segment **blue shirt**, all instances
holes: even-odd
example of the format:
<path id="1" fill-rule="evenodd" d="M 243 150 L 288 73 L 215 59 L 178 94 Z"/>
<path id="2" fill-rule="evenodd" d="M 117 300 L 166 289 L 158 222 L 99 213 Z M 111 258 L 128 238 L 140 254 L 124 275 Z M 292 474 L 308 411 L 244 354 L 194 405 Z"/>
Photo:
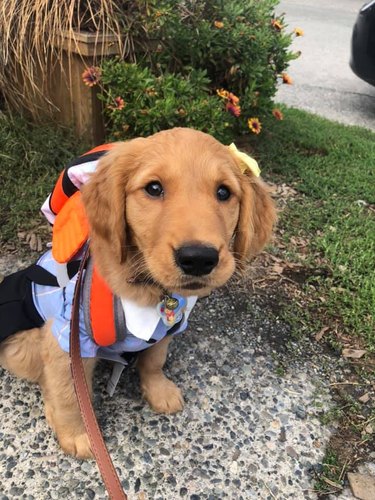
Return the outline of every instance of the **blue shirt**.
<path id="1" fill-rule="evenodd" d="M 83 302 L 81 297 L 80 304 L 79 329 L 81 352 L 81 357 L 103 357 L 115 360 L 118 355 L 127 352 L 136 352 L 146 349 L 155 343 L 163 339 L 168 333 L 170 327 L 166 326 L 158 314 L 156 307 L 140 307 L 135 303 L 126 299 L 121 299 L 124 311 L 127 331 L 124 340 L 115 343 L 107 347 L 101 347 L 95 343 L 86 330 L 83 309 Z M 77 276 L 76 274 L 64 288 L 54 287 L 32 283 L 33 298 L 35 306 L 42 318 L 46 321 L 52 319 L 52 332 L 63 350 L 69 353 L 70 337 L 70 325 L 74 292 Z M 187 319 L 197 300 L 197 296 L 187 297 L 187 306 L 182 320 L 177 330 L 172 333 L 174 335 L 181 333 L 187 328 Z M 47 251 L 37 263 L 55 276 L 57 263 L 53 258 L 51 251 Z M 149 344 L 149 340 L 154 341 Z"/>

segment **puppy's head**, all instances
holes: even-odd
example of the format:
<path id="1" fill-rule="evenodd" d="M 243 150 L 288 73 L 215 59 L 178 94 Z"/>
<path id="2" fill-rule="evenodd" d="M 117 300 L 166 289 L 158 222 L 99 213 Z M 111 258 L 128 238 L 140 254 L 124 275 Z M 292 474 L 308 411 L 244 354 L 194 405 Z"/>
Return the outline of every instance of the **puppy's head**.
<path id="1" fill-rule="evenodd" d="M 159 297 L 161 289 L 185 295 L 204 295 L 225 283 L 239 266 L 262 249 L 270 236 L 275 216 L 273 204 L 264 185 L 250 172 L 242 173 L 237 158 L 224 146 L 207 134 L 189 129 L 180 128 L 161 132 L 147 138 L 139 138 L 117 145 L 101 159 L 97 169 L 83 190 L 83 200 L 91 228 L 91 243 L 94 259 L 98 269 L 116 294 L 140 299 L 146 302 Z"/>

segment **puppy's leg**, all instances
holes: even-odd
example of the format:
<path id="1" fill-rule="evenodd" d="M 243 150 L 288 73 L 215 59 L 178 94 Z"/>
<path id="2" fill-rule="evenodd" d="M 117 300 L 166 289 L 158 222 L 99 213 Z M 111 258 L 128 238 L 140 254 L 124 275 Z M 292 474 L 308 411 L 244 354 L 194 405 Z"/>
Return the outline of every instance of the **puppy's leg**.
<path id="1" fill-rule="evenodd" d="M 42 328 L 35 328 L 34 329 L 23 331 L 13 335 L 0 344 L 0 364 L 8 371 L 19 378 L 26 379 L 32 382 L 38 382 L 42 375 L 43 371 L 43 364 L 41 354 Z"/>
<path id="2" fill-rule="evenodd" d="M 175 413 L 182 410 L 183 406 L 183 398 L 180 389 L 170 380 L 165 376 L 162 370 L 166 360 L 168 347 L 172 337 L 166 337 L 158 343 L 139 354 L 137 365 L 140 375 L 142 392 L 144 397 L 148 402 L 153 410 L 159 413 Z"/>
<path id="3" fill-rule="evenodd" d="M 81 458 L 90 458 L 93 456 L 78 405 L 74 388 L 70 367 L 70 361 L 68 353 L 62 351 L 57 341 L 53 336 L 49 328 L 45 333 L 43 356 L 44 367 L 42 376 L 40 382 L 44 399 L 46 417 L 49 424 L 54 431 L 63 450 L 69 454 Z M 87 383 L 91 396 L 92 390 L 92 378 L 96 362 L 96 358 L 84 358 L 83 363 Z"/>
<path id="4" fill-rule="evenodd" d="M 61 350 L 47 323 L 41 329 L 37 328 L 18 333 L 3 342 L 0 347 L 0 364 L 14 375 L 40 384 L 44 398 L 46 418 L 49 424 L 56 434 L 61 446 L 66 453 L 82 458 L 93 457 L 76 398 L 70 368 L 69 355 Z M 95 365 L 95 358 L 83 358 L 86 379 L 91 394 L 92 388 L 92 377 Z"/>

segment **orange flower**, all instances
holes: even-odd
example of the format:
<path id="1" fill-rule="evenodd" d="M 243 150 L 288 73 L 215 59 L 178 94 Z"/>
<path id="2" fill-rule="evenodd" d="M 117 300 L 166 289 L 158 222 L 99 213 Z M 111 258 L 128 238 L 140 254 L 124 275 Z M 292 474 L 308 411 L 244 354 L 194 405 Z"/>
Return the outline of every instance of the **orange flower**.
<path id="1" fill-rule="evenodd" d="M 301 28 L 297 27 L 295 28 L 293 29 L 295 30 L 293 30 L 296 36 L 299 37 L 297 36 L 302 36 L 304 35 L 304 31 Z"/>
<path id="2" fill-rule="evenodd" d="M 275 19 L 274 18 L 271 22 L 272 25 L 276 30 L 281 31 L 283 27 L 283 26 L 279 20 Z"/>
<path id="3" fill-rule="evenodd" d="M 234 94 L 226 90 L 222 89 L 217 89 L 216 91 L 219 97 L 220 97 L 226 100 L 225 109 L 229 112 L 234 116 L 239 117 L 241 113 L 241 108 L 239 105 L 240 99 Z"/>
<path id="4" fill-rule="evenodd" d="M 238 104 L 240 100 L 236 95 L 226 90 L 222 89 L 217 89 L 216 91 L 219 96 L 220 97 L 226 100 L 227 100 L 234 105 L 238 105 Z"/>
<path id="5" fill-rule="evenodd" d="M 214 26 L 219 29 L 223 28 L 224 27 L 224 23 L 221 21 L 217 21 L 217 19 L 214 23 Z"/>
<path id="6" fill-rule="evenodd" d="M 109 105 L 108 108 L 112 110 L 122 110 L 125 106 L 126 105 L 124 101 L 121 97 L 116 97 L 114 100 L 114 105 Z"/>
<path id="7" fill-rule="evenodd" d="M 283 83 L 288 84 L 289 84 L 289 85 L 293 83 L 293 79 L 286 73 L 282 73 L 281 75 L 282 77 Z"/>
<path id="8" fill-rule="evenodd" d="M 229 91 L 228 98 L 228 99 L 232 104 L 237 105 L 238 105 L 238 104 L 240 100 L 237 96 L 230 92 Z"/>
<path id="9" fill-rule="evenodd" d="M 101 71 L 99 67 L 92 66 L 92 67 L 86 69 L 82 74 L 82 79 L 86 86 L 92 87 L 96 85 L 100 80 L 101 76 Z"/>
<path id="10" fill-rule="evenodd" d="M 272 113 L 274 117 L 278 120 L 283 120 L 284 117 L 283 114 L 280 109 L 275 108 L 275 109 L 272 110 Z"/>
<path id="11" fill-rule="evenodd" d="M 261 131 L 262 126 L 258 118 L 254 117 L 248 119 L 248 126 L 251 131 L 255 134 L 258 135 Z"/>
<path id="12" fill-rule="evenodd" d="M 221 89 L 217 89 L 216 91 L 219 97 L 226 99 L 228 99 L 229 95 L 229 92 L 227 90 Z"/>
<path id="13" fill-rule="evenodd" d="M 237 105 L 230 102 L 227 102 L 226 106 L 225 106 L 227 111 L 231 113 L 233 116 L 238 117 L 239 117 L 241 113 L 241 109 L 240 106 Z"/>

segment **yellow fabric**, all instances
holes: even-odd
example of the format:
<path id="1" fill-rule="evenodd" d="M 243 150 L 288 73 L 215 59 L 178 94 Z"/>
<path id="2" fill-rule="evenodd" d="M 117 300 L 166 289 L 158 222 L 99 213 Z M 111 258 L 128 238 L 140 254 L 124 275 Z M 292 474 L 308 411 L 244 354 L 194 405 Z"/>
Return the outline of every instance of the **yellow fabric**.
<path id="1" fill-rule="evenodd" d="M 233 142 L 228 147 L 231 153 L 239 160 L 240 164 L 241 172 L 244 173 L 249 170 L 258 178 L 260 174 L 260 170 L 258 164 L 256 160 L 245 153 L 239 151 Z"/>

